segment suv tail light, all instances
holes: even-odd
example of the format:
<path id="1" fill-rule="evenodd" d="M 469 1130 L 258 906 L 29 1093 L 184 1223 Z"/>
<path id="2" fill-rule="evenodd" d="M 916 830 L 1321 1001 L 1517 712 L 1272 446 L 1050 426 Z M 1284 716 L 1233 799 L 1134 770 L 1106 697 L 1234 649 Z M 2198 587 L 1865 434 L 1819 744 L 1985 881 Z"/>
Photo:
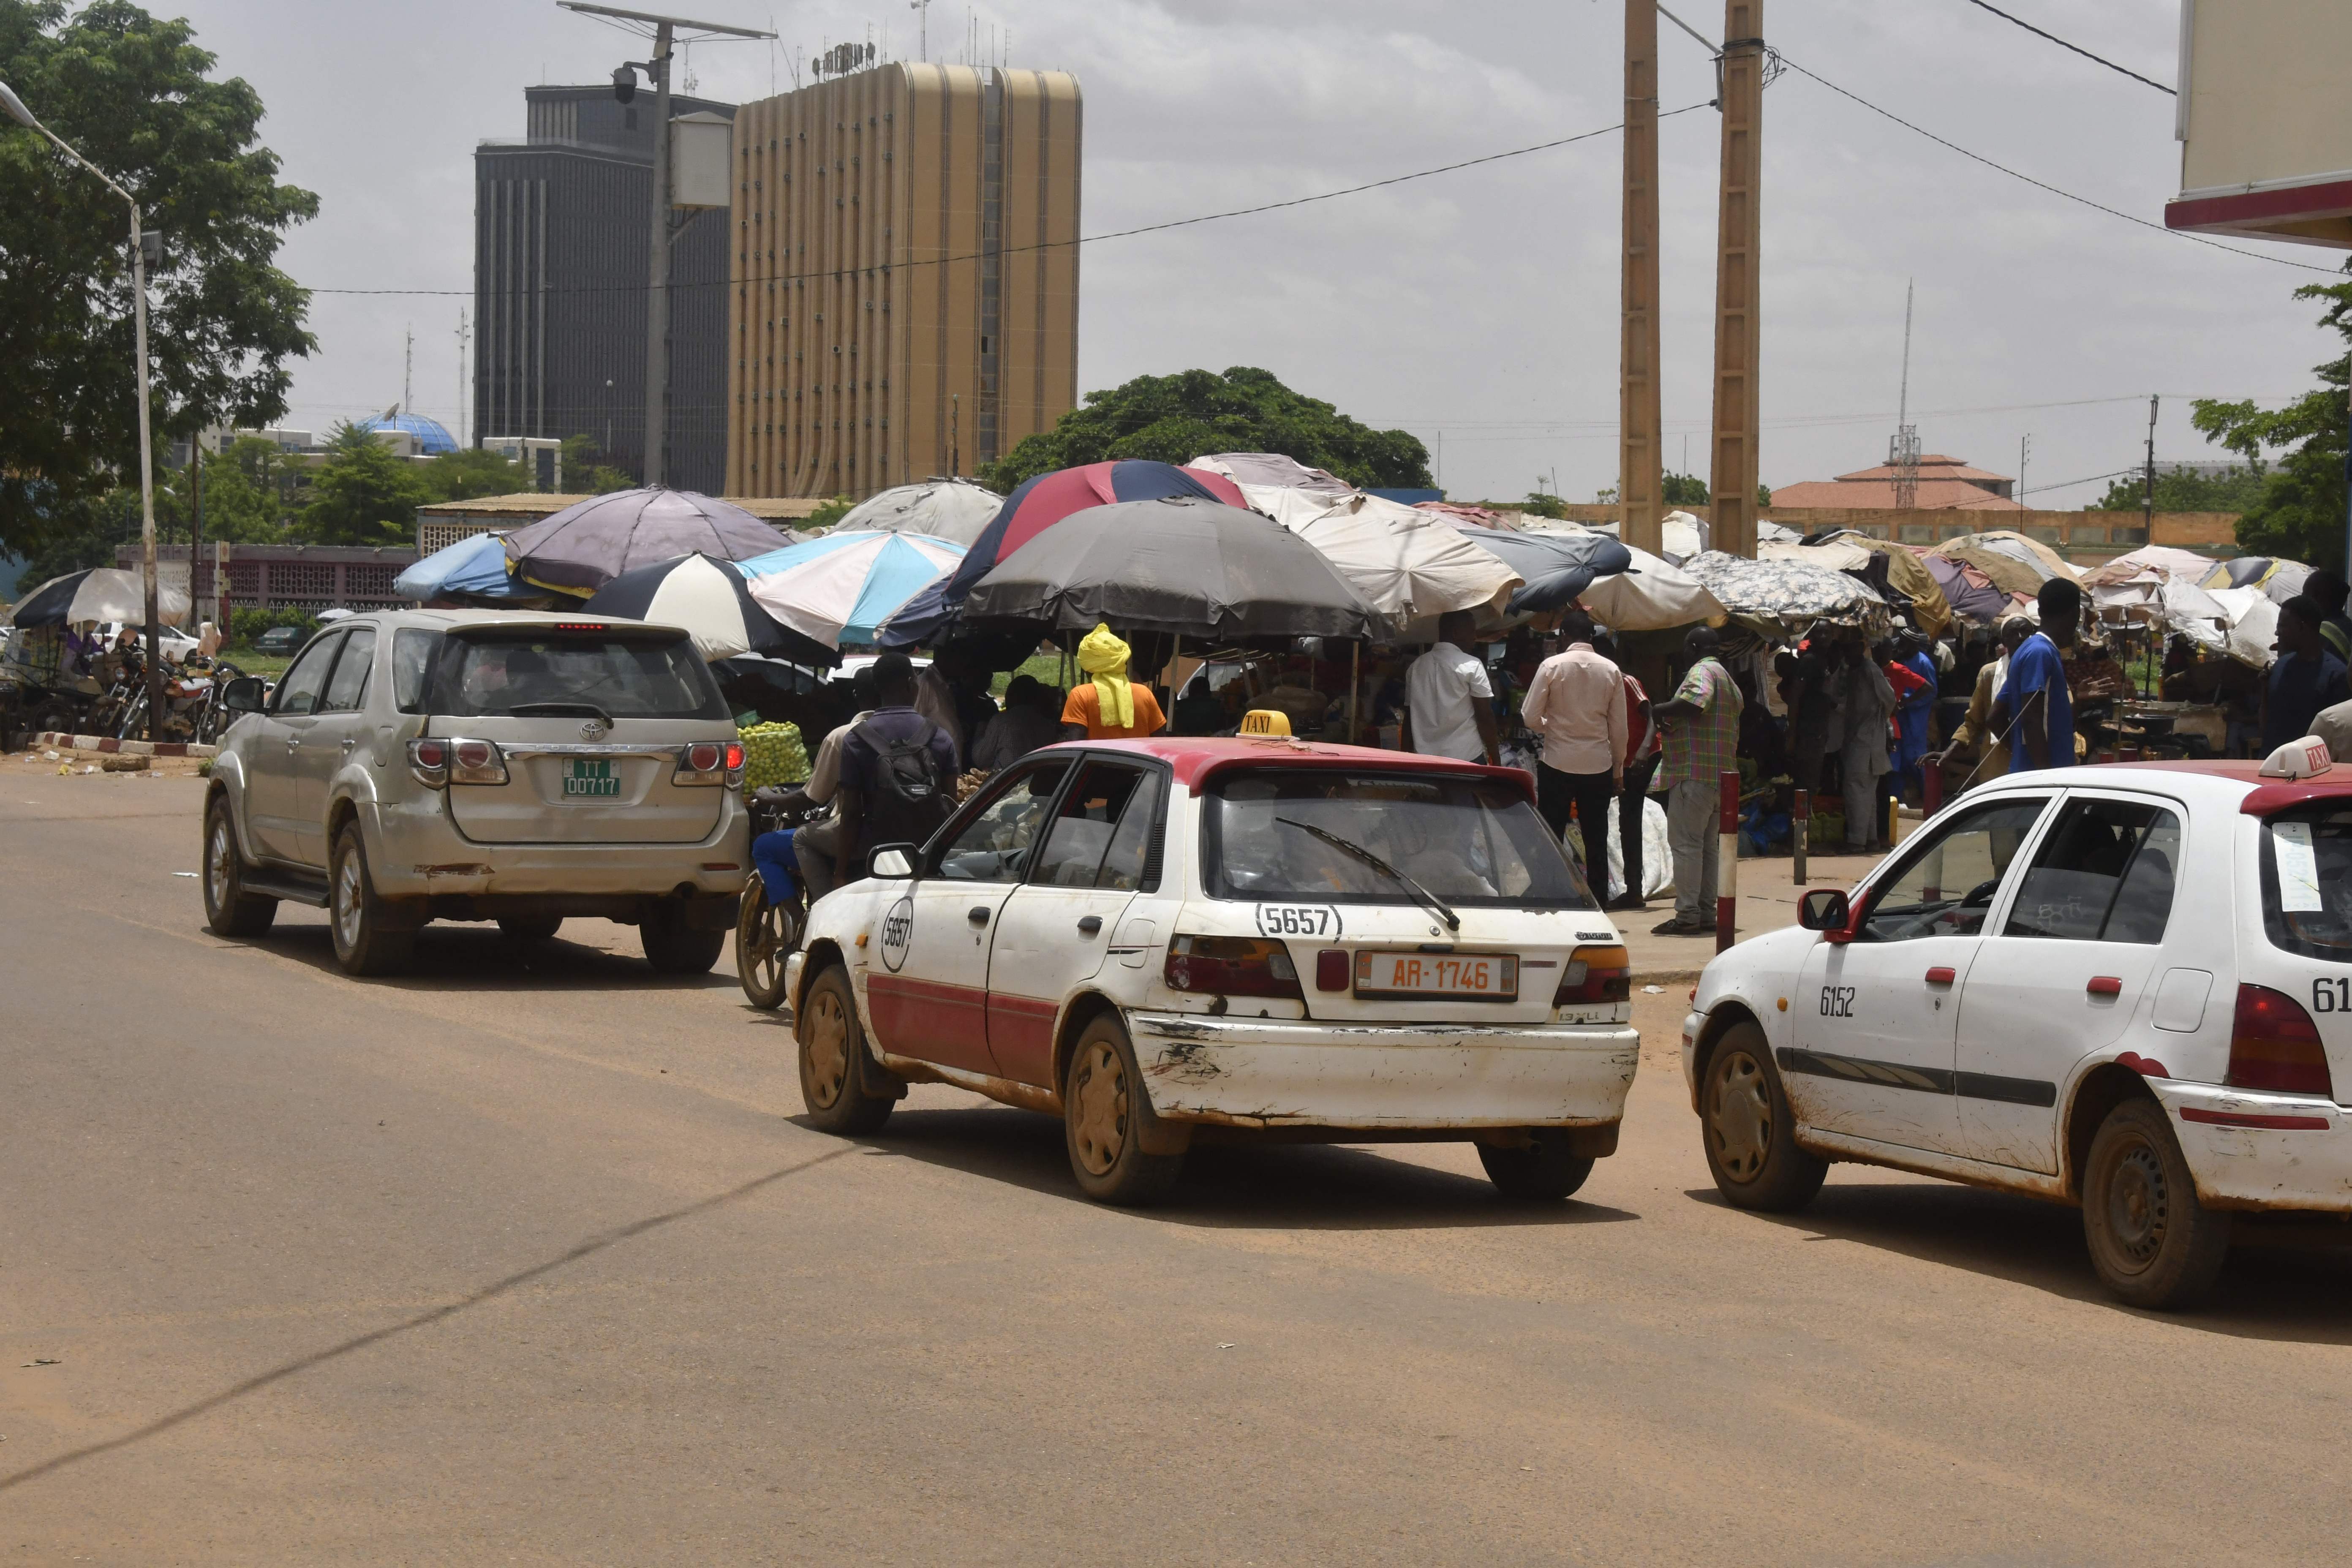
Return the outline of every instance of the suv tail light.
<path id="1" fill-rule="evenodd" d="M 2333 1100 L 2331 1073 L 2318 1031 L 2309 1014 L 2294 998 L 2272 988 L 2242 984 L 2238 989 L 2226 1082 L 2231 1087 L 2302 1093 Z"/>
<path id="2" fill-rule="evenodd" d="M 483 784 L 502 785 L 510 782 L 502 753 L 495 742 L 487 740 L 456 739 L 448 742 L 448 781 L 454 784 Z"/>
<path id="3" fill-rule="evenodd" d="M 692 743 L 682 748 L 673 784 L 683 786 L 739 785 L 744 766 L 744 749 L 741 742 L 708 742 Z"/>
<path id="4" fill-rule="evenodd" d="M 1630 955 L 1625 946 L 1585 946 L 1575 949 L 1564 970 L 1552 1006 L 1626 1001 L 1630 999 Z"/>
<path id="5" fill-rule="evenodd" d="M 444 788 L 448 781 L 449 742 L 444 739 L 418 738 L 411 741 L 407 747 L 411 773 L 425 787 L 435 789 Z"/>
<path id="6" fill-rule="evenodd" d="M 1171 990 L 1193 993 L 1303 999 L 1298 973 L 1284 942 L 1255 939 L 1179 935 L 1172 939 L 1164 968 L 1164 980 Z"/>

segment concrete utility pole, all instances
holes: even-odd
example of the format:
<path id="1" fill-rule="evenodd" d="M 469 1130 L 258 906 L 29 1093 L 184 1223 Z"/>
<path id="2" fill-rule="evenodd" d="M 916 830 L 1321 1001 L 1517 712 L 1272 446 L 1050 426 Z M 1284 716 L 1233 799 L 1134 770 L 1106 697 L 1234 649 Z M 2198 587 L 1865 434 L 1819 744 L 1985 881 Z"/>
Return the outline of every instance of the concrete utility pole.
<path id="1" fill-rule="evenodd" d="M 1760 121 L 1766 53 L 1762 37 L 1762 0 L 1727 0 L 1719 101 L 1722 118 L 1711 510 L 1711 544 L 1718 550 L 1752 558 L 1755 553 L 1760 423 L 1759 410 L 1760 333 Z"/>
<path id="2" fill-rule="evenodd" d="M 1657 150 L 1657 14 L 1654 0 L 1626 0 L 1625 26 L 1621 377 L 1621 448 L 1620 473 L 1621 539 L 1628 545 L 1655 553 L 1662 548 L 1662 394 L 1658 374 L 1660 357 Z"/>
<path id="3" fill-rule="evenodd" d="M 2155 475 L 2153 453 L 2153 443 L 2158 411 L 2159 395 L 2152 395 L 2145 455 L 2144 483 L 2144 521 L 2142 544 L 2152 544 L 2153 495 Z"/>

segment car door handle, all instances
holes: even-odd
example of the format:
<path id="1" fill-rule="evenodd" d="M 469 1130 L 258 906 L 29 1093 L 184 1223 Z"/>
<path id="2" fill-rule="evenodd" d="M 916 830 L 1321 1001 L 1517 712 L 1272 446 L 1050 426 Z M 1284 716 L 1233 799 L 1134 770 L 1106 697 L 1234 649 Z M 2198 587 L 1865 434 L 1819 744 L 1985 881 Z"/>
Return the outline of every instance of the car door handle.
<path id="1" fill-rule="evenodd" d="M 1955 984 L 1957 976 L 1955 968 L 1948 966 L 1936 966 L 1927 969 L 1925 979 L 1928 984 L 1948 985 Z"/>
<path id="2" fill-rule="evenodd" d="M 1102 921 L 1099 916 L 1088 915 L 1077 921 L 1077 929 L 1080 934 L 1090 938 L 1098 934 L 1102 926 Z"/>
<path id="3" fill-rule="evenodd" d="M 2113 976 L 2095 976 L 2087 981 L 2086 993 L 2092 995 L 2111 997 L 2119 995 L 2122 989 L 2121 978 Z"/>
<path id="4" fill-rule="evenodd" d="M 990 909 L 985 906 L 972 906 L 968 911 L 968 921 L 974 925 L 986 925 L 990 917 Z"/>
<path id="5" fill-rule="evenodd" d="M 341 750 L 347 754 L 356 746 L 356 737 L 348 736 L 340 741 Z"/>

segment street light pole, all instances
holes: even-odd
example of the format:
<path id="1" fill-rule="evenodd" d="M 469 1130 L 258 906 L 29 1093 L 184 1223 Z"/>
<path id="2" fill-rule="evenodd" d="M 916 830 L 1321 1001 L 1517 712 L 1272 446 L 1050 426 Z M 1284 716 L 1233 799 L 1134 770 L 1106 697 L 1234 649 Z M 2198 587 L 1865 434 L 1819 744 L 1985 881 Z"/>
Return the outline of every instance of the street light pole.
<path id="1" fill-rule="evenodd" d="M 5 84 L 0 84 L 0 107 L 20 123 L 37 132 L 71 160 L 123 199 L 129 207 L 131 247 L 134 287 L 134 321 L 138 399 L 139 454 L 142 517 L 142 559 L 148 698 L 148 732 L 151 739 L 161 734 L 163 707 L 157 544 L 154 516 L 144 258 L 140 209 L 137 199 L 40 122 Z M 191 588 L 195 563 L 191 559 Z"/>

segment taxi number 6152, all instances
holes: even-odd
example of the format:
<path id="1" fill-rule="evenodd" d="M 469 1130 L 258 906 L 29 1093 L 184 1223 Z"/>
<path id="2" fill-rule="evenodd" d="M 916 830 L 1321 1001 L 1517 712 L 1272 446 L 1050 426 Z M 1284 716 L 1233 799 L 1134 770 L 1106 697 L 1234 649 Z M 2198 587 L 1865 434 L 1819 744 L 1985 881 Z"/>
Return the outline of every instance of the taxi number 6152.
<path id="1" fill-rule="evenodd" d="M 2317 1013 L 2344 1012 L 2352 1014 L 2352 977 L 2322 977 L 2315 978 L 2312 984 L 2313 1012 Z"/>
<path id="2" fill-rule="evenodd" d="M 1340 918 L 1336 909 L 1325 906 L 1261 903 L 1255 909 L 1256 928 L 1261 935 L 1269 937 L 1296 936 L 1336 939 L 1342 933 Z"/>

